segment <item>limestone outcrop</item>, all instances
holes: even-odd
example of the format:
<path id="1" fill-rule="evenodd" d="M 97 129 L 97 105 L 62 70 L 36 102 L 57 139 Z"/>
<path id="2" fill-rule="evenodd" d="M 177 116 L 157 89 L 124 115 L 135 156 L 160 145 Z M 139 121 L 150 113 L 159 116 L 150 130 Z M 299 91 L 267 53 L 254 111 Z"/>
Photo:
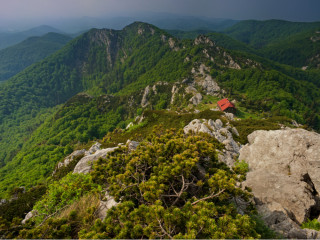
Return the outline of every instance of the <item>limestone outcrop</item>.
<path id="1" fill-rule="evenodd" d="M 255 198 L 255 202 L 259 211 L 268 225 L 285 237 L 292 238 L 312 238 L 320 236 L 317 231 L 301 229 L 299 225 L 308 219 L 318 218 L 320 214 L 320 200 L 319 196 L 320 188 L 320 135 L 316 133 L 307 131 L 302 129 L 283 129 L 285 130 L 267 131 L 258 130 L 248 136 L 249 143 L 241 149 L 239 159 L 244 160 L 249 164 L 249 171 L 244 185 L 251 188 Z"/>
<path id="2" fill-rule="evenodd" d="M 62 167 L 67 167 L 75 158 L 80 157 L 80 156 L 85 154 L 86 150 L 84 149 L 80 150 L 77 150 L 72 153 L 65 158 L 62 162 L 59 162 L 55 170 L 53 171 L 52 176 L 56 174 L 57 170 L 61 168 Z"/>
<path id="3" fill-rule="evenodd" d="M 86 174 L 90 172 L 92 168 L 93 162 L 94 162 L 100 158 L 105 158 L 108 153 L 113 151 L 119 147 L 114 147 L 112 148 L 102 149 L 98 150 L 94 153 L 88 155 L 82 158 L 77 164 L 74 169 L 73 173 L 81 173 Z"/>
<path id="4" fill-rule="evenodd" d="M 199 132 L 206 133 L 217 139 L 221 143 L 225 144 L 225 149 L 219 153 L 219 160 L 225 163 L 231 167 L 234 165 L 235 160 L 239 154 L 240 146 L 233 138 L 232 132 L 238 133 L 236 129 L 229 126 L 224 126 L 223 122 L 219 118 L 215 121 L 202 119 L 203 120 L 195 119 L 188 124 L 188 125 L 184 127 L 184 131 L 186 134 L 190 132 L 199 133 Z"/>

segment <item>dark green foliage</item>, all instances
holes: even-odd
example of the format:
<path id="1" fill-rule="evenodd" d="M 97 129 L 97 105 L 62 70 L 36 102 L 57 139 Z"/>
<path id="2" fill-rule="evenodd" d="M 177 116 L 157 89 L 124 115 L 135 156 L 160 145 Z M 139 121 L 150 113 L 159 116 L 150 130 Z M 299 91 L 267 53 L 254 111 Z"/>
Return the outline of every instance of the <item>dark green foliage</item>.
<path id="1" fill-rule="evenodd" d="M 319 38 L 320 22 L 306 23 L 300 22 L 290 22 L 277 20 L 259 21 L 254 21 L 253 20 L 240 22 L 230 28 L 225 30 L 224 33 L 239 41 L 245 43 L 244 47 L 232 40 L 228 40 L 231 44 L 221 43 L 223 47 L 254 53 L 281 63 L 290 65 L 296 67 L 309 66 L 309 68 L 318 67 L 320 60 L 316 57 L 320 51 Z"/>
<path id="2" fill-rule="evenodd" d="M 15 32 L 8 31 L 10 32 L 2 31 L 0 33 L 0 49 L 3 49 L 23 41 L 27 39 L 28 38 L 36 36 L 42 36 L 48 33 L 61 33 L 61 31 L 50 26 L 44 25 L 43 25 L 25 31 L 19 32 Z"/>
<path id="3" fill-rule="evenodd" d="M 291 22 L 279 20 L 255 21 L 257 20 L 245 20 L 247 21 L 242 21 L 227 29 L 223 31 L 225 33 L 234 38 L 250 45 L 256 48 L 260 48 L 268 44 L 285 39 L 289 37 L 298 33 L 305 32 L 311 30 L 317 30 L 320 26 L 320 22 L 305 23 L 303 22 Z"/>
<path id="4" fill-rule="evenodd" d="M 26 192 L 15 193 L 12 197 L 14 197 L 13 199 L 1 205 L 0 206 L 0 216 L 5 219 L 11 222 L 13 218 L 24 218 L 27 213 L 32 210 L 33 207 L 36 202 L 45 194 L 46 190 L 46 186 L 41 184 L 31 188 Z"/>
<path id="5" fill-rule="evenodd" d="M 32 64 L 41 60 L 50 55 L 64 46 L 71 38 L 67 36 L 61 34 L 55 33 L 49 33 L 41 37 L 32 37 L 18 44 L 2 50 L 0 52 L 0 81 L 6 80 L 13 76 L 24 69 Z"/>
<path id="6" fill-rule="evenodd" d="M 81 147 L 89 141 L 101 138 L 117 127 L 124 127 L 124 121 L 130 114 L 134 114 L 136 107 L 124 106 L 128 99 L 124 97 L 108 97 L 108 96 L 93 98 L 87 95 L 77 95 L 69 101 L 51 118 L 50 118 L 40 127 L 35 131 L 30 139 L 25 142 L 24 146 L 18 154 L 5 166 L 0 171 L 0 188 L 4 190 L 2 194 L 15 186 L 22 186 L 30 187 L 42 181 L 52 173 L 57 162 L 61 161 L 66 156 L 71 153 L 76 146 Z M 61 169 L 56 177 L 62 176 L 71 169 L 72 165 L 77 164 L 75 162 L 65 169 Z"/>
<path id="7" fill-rule="evenodd" d="M 313 229 L 319 231 L 320 229 L 320 223 L 317 219 L 313 219 L 313 220 L 308 219 L 306 222 L 302 223 L 302 226 L 300 227 L 304 228 Z"/>
<path id="8" fill-rule="evenodd" d="M 253 119 L 247 119 L 239 121 L 233 121 L 232 124 L 236 127 L 238 131 L 240 136 L 239 137 L 235 136 L 234 137 L 235 140 L 241 142 L 239 143 L 244 144 L 248 143 L 248 141 L 247 136 L 253 132 L 257 130 L 275 130 L 280 129 L 280 125 L 278 124 L 286 124 L 291 123 L 289 119 L 281 117 L 276 117 L 272 118 L 263 120 Z"/>
<path id="9" fill-rule="evenodd" d="M 251 218 L 254 219 L 255 223 L 256 223 L 255 228 L 255 230 L 259 235 L 260 233 L 261 239 L 283 239 L 283 238 L 280 234 L 275 232 L 266 226 L 264 222 L 261 217 L 262 216 L 256 215 L 252 215 Z"/>
<path id="10" fill-rule="evenodd" d="M 84 230 L 79 233 L 79 238 L 197 238 L 233 238 L 258 237 L 254 229 L 254 223 L 248 215 L 237 214 L 236 210 L 229 200 L 236 196 L 240 196 L 247 200 L 248 193 L 234 186 L 238 179 L 237 174 L 233 173 L 225 166 L 217 161 L 216 150 L 216 140 L 205 135 L 199 136 L 184 136 L 183 131 L 166 130 L 156 127 L 147 140 L 141 143 L 136 151 L 128 154 L 126 148 L 122 148 L 109 155 L 108 159 L 100 159 L 95 165 L 92 174 L 94 180 L 99 183 L 108 186 L 109 193 L 122 202 L 117 206 L 108 212 L 107 218 L 102 222 L 98 220 L 90 231 Z"/>
<path id="11" fill-rule="evenodd" d="M 31 220 L 34 221 L 38 224 L 51 217 L 59 213 L 63 209 L 77 200 L 79 200 L 83 195 L 87 195 L 91 192 L 98 192 L 102 190 L 97 184 L 93 183 L 92 179 L 90 175 L 78 174 L 74 174 L 70 173 L 60 180 L 59 181 L 55 181 L 49 185 L 46 193 L 41 200 L 36 203 L 33 209 L 37 211 L 37 216 Z"/>
<path id="12" fill-rule="evenodd" d="M 309 111 L 315 115 L 315 119 L 317 119 L 320 111 L 320 106 L 316 103 L 320 101 L 320 94 L 319 89 L 313 84 L 306 81 L 299 81 L 289 77 L 275 70 L 263 71 L 256 69 L 246 69 L 248 70 L 236 71 L 230 71 L 219 76 L 217 78 L 223 87 L 228 90 L 230 95 L 238 99 L 244 107 L 258 111 L 271 113 L 271 116 L 285 116 L 296 120 L 301 123 L 306 123 L 303 116 Z M 314 122 L 308 121 L 308 124 L 312 123 L 312 127 L 317 130 L 319 130 L 320 126 L 317 120 L 314 120 Z"/>
<path id="13" fill-rule="evenodd" d="M 296 67 L 300 68 L 304 66 L 308 66 L 308 68 L 319 68 L 317 64 L 320 64 L 320 59 L 316 57 L 320 51 L 320 40 L 315 40 L 320 38 L 320 33 L 318 33 L 313 29 L 312 31 L 300 33 L 289 37 L 280 41 L 275 42 L 266 46 L 259 51 L 260 55 L 281 63 L 290 65 Z M 320 30 L 320 23 L 318 28 Z M 312 39 L 316 39 L 313 41 Z"/>
<path id="14" fill-rule="evenodd" d="M 221 117 L 223 113 L 218 111 L 205 110 L 199 113 L 189 113 L 179 114 L 175 112 L 171 111 L 146 110 L 143 114 L 144 119 L 141 124 L 135 125 L 136 127 L 131 128 L 127 131 L 123 131 L 115 128 L 115 131 L 108 133 L 104 138 L 102 143 L 104 147 L 113 147 L 122 142 L 123 143 L 129 139 L 139 141 L 143 140 L 149 135 L 155 125 L 162 125 L 163 129 L 168 129 L 172 128 L 181 129 L 188 125 L 192 120 L 197 119 L 211 119 L 215 120 Z M 219 150 L 221 147 L 219 145 Z"/>

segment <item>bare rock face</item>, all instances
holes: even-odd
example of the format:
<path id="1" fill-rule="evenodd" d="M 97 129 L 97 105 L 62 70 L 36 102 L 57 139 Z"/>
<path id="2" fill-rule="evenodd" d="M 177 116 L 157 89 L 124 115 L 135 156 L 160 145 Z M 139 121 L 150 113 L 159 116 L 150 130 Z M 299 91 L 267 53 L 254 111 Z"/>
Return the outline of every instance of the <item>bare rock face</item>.
<path id="1" fill-rule="evenodd" d="M 141 104 L 142 107 L 146 107 L 149 103 L 148 101 L 148 97 L 150 93 L 150 88 L 148 85 L 145 89 L 142 99 Z"/>
<path id="2" fill-rule="evenodd" d="M 210 68 L 207 67 L 203 64 L 202 63 L 199 67 L 198 72 L 194 67 L 192 70 L 192 74 L 195 75 L 195 80 L 193 83 L 194 86 L 200 86 L 203 91 L 208 95 L 217 96 L 220 94 L 221 89 L 217 83 L 211 76 L 211 75 L 207 73 L 210 72 Z"/>
<path id="3" fill-rule="evenodd" d="M 250 170 L 244 184 L 252 189 L 258 209 L 264 217 L 267 224 L 277 231 L 282 233 L 284 237 L 305 238 L 313 236 L 319 236 L 314 232 L 300 229 L 299 225 L 309 218 L 318 218 L 320 214 L 320 200 L 319 196 L 320 188 L 320 135 L 316 133 L 307 131 L 302 129 L 284 129 L 286 130 L 266 131 L 256 131 L 248 136 L 249 143 L 240 150 L 240 160 L 245 160 L 249 165 Z"/>
<path id="4" fill-rule="evenodd" d="M 100 158 L 105 158 L 108 153 L 113 151 L 119 147 L 115 147 L 113 148 L 101 149 L 90 155 L 88 155 L 82 158 L 77 164 L 74 169 L 73 173 L 81 173 L 86 174 L 90 172 L 91 171 L 93 162 L 99 159 Z"/>
<path id="5" fill-rule="evenodd" d="M 90 172 L 92 168 L 93 162 L 94 162 L 100 158 L 104 158 L 106 157 L 108 153 L 112 152 L 118 148 L 119 147 L 108 148 L 104 149 L 100 149 L 101 144 L 97 142 L 89 149 L 89 150 L 85 152 L 85 156 L 78 162 L 74 169 L 73 173 L 81 173 L 86 174 Z M 129 152 L 134 151 L 137 147 L 139 144 L 139 142 L 128 140 L 126 144 L 128 148 Z"/>
<path id="6" fill-rule="evenodd" d="M 24 219 L 23 219 L 21 223 L 24 224 L 30 219 L 38 215 L 38 214 L 37 210 L 33 210 L 29 212 L 28 212 Z"/>
<path id="7" fill-rule="evenodd" d="M 190 100 L 191 103 L 192 101 L 192 104 L 198 106 L 196 105 L 200 104 L 203 98 L 201 94 L 199 93 L 195 94 Z"/>
<path id="8" fill-rule="evenodd" d="M 117 206 L 118 204 L 114 199 L 113 197 L 108 194 L 108 192 L 106 192 L 103 200 L 101 200 L 99 206 L 97 210 L 97 217 L 103 220 L 106 218 L 107 212 L 110 209 L 114 206 Z"/>
<path id="9" fill-rule="evenodd" d="M 239 154 L 240 149 L 239 144 L 234 141 L 232 133 L 231 134 L 232 128 L 229 126 L 223 127 L 223 122 L 219 119 L 215 120 L 217 121 L 201 119 L 203 120 L 196 119 L 191 121 L 188 125 L 184 127 L 185 134 L 189 133 L 190 131 L 196 133 L 202 132 L 210 135 L 211 136 L 216 138 L 217 140 L 225 145 L 224 151 L 219 153 L 219 160 L 225 163 L 229 166 L 233 166 L 235 159 Z"/>
<path id="10" fill-rule="evenodd" d="M 96 144 L 93 144 L 89 150 L 85 152 L 85 156 L 91 155 L 98 151 L 99 149 L 100 151 L 100 146 L 102 145 L 98 142 L 94 143 Z"/>
<path id="11" fill-rule="evenodd" d="M 86 150 L 84 149 L 80 150 L 77 150 L 72 153 L 65 158 L 62 162 L 59 162 L 56 168 L 53 172 L 52 175 L 54 175 L 57 171 L 59 169 L 62 167 L 67 167 L 75 158 L 85 154 Z"/>

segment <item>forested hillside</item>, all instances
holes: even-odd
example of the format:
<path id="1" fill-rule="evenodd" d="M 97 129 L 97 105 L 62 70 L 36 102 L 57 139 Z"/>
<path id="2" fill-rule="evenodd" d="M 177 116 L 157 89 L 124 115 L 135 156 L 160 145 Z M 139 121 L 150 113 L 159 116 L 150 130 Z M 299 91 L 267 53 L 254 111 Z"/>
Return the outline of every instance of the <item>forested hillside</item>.
<path id="1" fill-rule="evenodd" d="M 3 49 L 16 44 L 25 40 L 30 37 L 39 36 L 52 32 L 57 33 L 62 33 L 61 31 L 50 26 L 44 25 L 37 27 L 25 31 L 17 32 L 7 32 L 9 31 L 0 32 L 0 49 Z"/>
<path id="2" fill-rule="evenodd" d="M 64 46 L 71 38 L 67 36 L 56 33 L 49 33 L 45 35 L 40 37 L 33 37 L 29 38 L 18 44 L 7 48 L 0 51 L 0 81 L 6 80 L 20 72 L 22 70 L 34 63 L 39 61 L 50 55 Z"/>
<path id="3" fill-rule="evenodd" d="M 245 178 L 248 165 L 236 161 L 239 153 L 239 144 L 246 144 L 248 134 L 258 129 L 278 129 L 282 126 L 292 126 L 294 120 L 310 129 L 320 131 L 320 84 L 317 71 L 299 69 L 278 63 L 254 54 L 252 48 L 221 34 L 201 35 L 194 39 L 178 39 L 150 24 L 136 22 L 121 30 L 93 29 L 70 41 L 61 49 L 45 59 L 32 65 L 0 85 L 0 197 L 9 199 L 0 209 L 0 233 L 7 237 L 32 238 L 226 238 L 275 237 L 259 220 L 251 207 L 240 215 L 234 202 L 239 198 L 247 200 L 251 197 L 250 192 L 237 187 Z M 108 155 L 108 160 L 99 159 L 89 175 L 71 174 L 77 162 L 86 157 L 95 141 L 105 148 L 114 147 L 119 148 Z M 106 188 L 119 205 L 107 214 L 105 222 L 101 222 L 96 214 L 98 203 L 105 200 L 101 195 Z M 218 141 L 210 136 L 218 133 L 196 134 L 184 129 L 193 119 L 203 119 L 202 128 L 220 129 Z M 237 104 L 236 121 L 217 110 L 217 101 L 226 96 Z M 234 164 L 231 168 L 227 162 L 218 161 L 218 155 L 229 151 L 235 147 L 235 154 L 230 157 Z M 24 227 L 18 222 L 33 208 L 39 214 Z M 76 150 L 81 152 L 70 165 L 61 166 L 61 161 Z M 125 144 L 128 139 L 141 143 L 135 151 Z M 21 211 L 13 211 L 17 205 L 21 205 Z"/>
<path id="4" fill-rule="evenodd" d="M 247 21 L 242 21 L 222 32 L 233 38 L 246 44 L 248 48 L 253 48 L 255 53 L 261 56 L 278 62 L 296 67 L 302 67 L 307 66 L 311 68 L 319 68 L 319 54 L 320 44 L 319 40 L 320 24 L 319 22 L 304 23 L 305 22 L 292 22 L 276 20 L 260 21 L 249 20 Z M 243 48 L 239 50 L 244 50 L 253 53 L 253 50 Z"/>

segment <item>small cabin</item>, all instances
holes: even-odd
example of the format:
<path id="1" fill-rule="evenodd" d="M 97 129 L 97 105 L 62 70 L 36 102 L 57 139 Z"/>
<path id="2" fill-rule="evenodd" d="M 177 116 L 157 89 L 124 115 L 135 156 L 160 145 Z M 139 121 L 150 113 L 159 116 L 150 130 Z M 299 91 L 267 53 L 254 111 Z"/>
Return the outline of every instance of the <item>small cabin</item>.
<path id="1" fill-rule="evenodd" d="M 217 102 L 218 107 L 221 111 L 235 113 L 236 111 L 235 105 L 226 98 L 224 99 L 223 99 Z"/>

